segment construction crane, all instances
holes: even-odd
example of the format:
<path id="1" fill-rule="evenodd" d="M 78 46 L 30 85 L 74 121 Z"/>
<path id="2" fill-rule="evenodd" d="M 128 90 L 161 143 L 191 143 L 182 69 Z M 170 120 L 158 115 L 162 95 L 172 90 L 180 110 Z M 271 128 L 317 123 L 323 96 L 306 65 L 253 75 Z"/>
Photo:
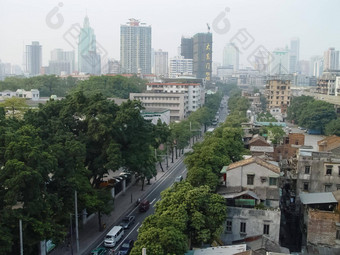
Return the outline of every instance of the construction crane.
<path id="1" fill-rule="evenodd" d="M 210 28 L 209 23 L 205 23 L 207 24 L 208 32 L 209 34 L 210 32 Z"/>

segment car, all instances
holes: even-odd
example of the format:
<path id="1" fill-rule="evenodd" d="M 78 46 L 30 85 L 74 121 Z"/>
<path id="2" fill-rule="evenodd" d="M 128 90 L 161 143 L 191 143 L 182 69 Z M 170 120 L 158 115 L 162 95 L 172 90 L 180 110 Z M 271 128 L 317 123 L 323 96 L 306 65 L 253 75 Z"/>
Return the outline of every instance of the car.
<path id="1" fill-rule="evenodd" d="M 178 176 L 176 177 L 174 182 L 180 182 L 184 179 L 183 178 L 182 176 Z"/>
<path id="2" fill-rule="evenodd" d="M 134 242 L 134 240 L 125 240 L 121 246 L 117 254 L 120 255 L 125 255 L 129 254 L 133 246 Z"/>
<path id="3" fill-rule="evenodd" d="M 145 199 L 146 200 L 141 201 L 139 205 L 139 211 L 141 212 L 145 212 L 149 209 L 150 205 L 150 202 L 149 201 Z"/>
<path id="4" fill-rule="evenodd" d="M 91 255 L 105 255 L 106 253 L 106 248 L 100 247 L 101 248 L 97 248 L 91 251 Z"/>
<path id="5" fill-rule="evenodd" d="M 121 225 L 124 229 L 128 229 L 135 221 L 135 216 L 125 216 L 120 224 L 120 227 Z"/>

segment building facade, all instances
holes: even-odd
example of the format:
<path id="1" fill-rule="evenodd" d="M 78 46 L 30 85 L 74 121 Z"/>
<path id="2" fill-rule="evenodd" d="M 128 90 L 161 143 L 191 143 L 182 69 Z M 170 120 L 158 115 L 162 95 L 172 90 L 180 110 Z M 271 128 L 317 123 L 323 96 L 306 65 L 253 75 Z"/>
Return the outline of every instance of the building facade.
<path id="1" fill-rule="evenodd" d="M 299 71 L 298 66 L 299 61 L 299 57 L 300 43 L 299 38 L 292 38 L 290 42 L 289 62 L 289 73 L 292 74 L 298 71 Z"/>
<path id="2" fill-rule="evenodd" d="M 154 74 L 157 76 L 161 76 L 166 77 L 168 74 L 168 52 L 165 52 L 160 49 L 160 50 L 154 52 Z"/>
<path id="3" fill-rule="evenodd" d="M 25 72 L 32 76 L 39 75 L 41 70 L 42 64 L 42 46 L 37 41 L 33 41 L 31 45 L 26 45 L 25 60 Z"/>
<path id="4" fill-rule="evenodd" d="M 101 56 L 97 53 L 96 42 L 96 37 L 93 28 L 90 27 L 89 18 L 86 16 L 84 19 L 83 26 L 81 29 L 79 36 L 78 49 L 78 71 L 82 73 L 88 74 L 92 74 L 101 75 Z"/>
<path id="5" fill-rule="evenodd" d="M 324 61 L 323 65 L 324 71 L 329 70 L 338 70 L 339 68 L 339 51 L 336 51 L 335 48 L 329 48 L 328 50 L 324 52 Z"/>
<path id="6" fill-rule="evenodd" d="M 267 102 L 267 110 L 270 111 L 275 108 L 280 110 L 283 115 L 285 116 L 287 109 L 290 104 L 291 96 L 291 89 L 290 80 L 282 78 L 276 78 L 274 77 L 267 80 L 266 89 L 265 94 L 266 92 Z"/>
<path id="7" fill-rule="evenodd" d="M 193 40 L 193 73 L 196 77 L 197 78 L 202 78 L 209 82 L 210 80 L 211 82 L 212 70 L 212 35 L 209 31 L 208 33 L 199 33 L 194 35 Z"/>
<path id="8" fill-rule="evenodd" d="M 239 50 L 235 44 L 233 43 L 229 43 L 224 47 L 223 54 L 223 66 L 229 68 L 231 67 L 234 71 L 237 71 L 239 68 Z"/>
<path id="9" fill-rule="evenodd" d="M 188 102 L 188 111 L 191 112 L 195 111 L 199 108 L 200 108 L 202 104 L 201 99 L 201 87 L 199 83 L 191 83 L 169 82 L 167 83 L 156 82 L 152 83 L 148 83 L 147 86 L 147 91 L 159 93 L 183 93 L 187 94 Z"/>
<path id="10" fill-rule="evenodd" d="M 121 25 L 120 30 L 120 51 L 121 73 L 131 73 L 135 74 L 139 73 L 144 74 L 151 74 L 151 26 L 148 26 L 144 23 L 140 23 L 140 21 L 132 18 L 125 25 Z"/>
<path id="11" fill-rule="evenodd" d="M 277 49 L 272 52 L 272 61 L 269 62 L 269 75 L 280 75 L 289 74 L 289 51 L 286 47 L 286 49 Z"/>
<path id="12" fill-rule="evenodd" d="M 296 193 L 299 194 L 303 192 L 308 192 L 312 193 L 319 192 L 331 192 L 340 189 L 340 155 L 330 152 L 322 152 L 312 151 L 302 148 L 300 148 L 297 155 L 297 176 Z"/>
<path id="13" fill-rule="evenodd" d="M 188 111 L 188 97 L 186 93 L 130 93 L 130 100 L 140 100 L 143 106 L 147 108 L 162 109 L 170 109 L 170 121 L 177 121 L 182 120 L 187 117 Z"/>
<path id="14" fill-rule="evenodd" d="M 63 75 L 72 74 L 75 70 L 75 55 L 74 51 L 65 51 L 61 49 L 54 49 L 51 53 L 51 60 L 49 61 L 48 72 L 50 74 L 60 75 L 63 74 Z"/>
<path id="15" fill-rule="evenodd" d="M 182 55 L 184 59 L 193 59 L 193 38 L 188 38 L 182 37 L 181 40 L 181 44 L 180 51 L 181 57 Z"/>
<path id="16" fill-rule="evenodd" d="M 193 60 L 191 59 L 186 59 L 182 56 L 177 56 L 170 59 L 169 68 L 169 77 L 171 78 L 175 78 L 182 75 L 192 75 L 193 73 Z"/>

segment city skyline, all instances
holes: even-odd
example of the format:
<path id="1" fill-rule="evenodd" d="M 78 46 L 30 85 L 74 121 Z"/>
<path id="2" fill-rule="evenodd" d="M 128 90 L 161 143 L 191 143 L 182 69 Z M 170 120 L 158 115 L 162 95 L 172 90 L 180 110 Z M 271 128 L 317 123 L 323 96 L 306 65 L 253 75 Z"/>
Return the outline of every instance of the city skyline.
<path id="1" fill-rule="evenodd" d="M 65 40 L 65 34 L 73 24 L 81 24 L 86 14 L 90 17 L 92 26 L 96 32 L 98 42 L 108 53 L 109 57 L 119 60 L 119 32 L 120 26 L 129 18 L 134 17 L 152 26 L 152 49 L 162 49 L 169 52 L 169 58 L 177 55 L 177 48 L 181 45 L 181 36 L 192 36 L 197 33 L 203 33 L 207 32 L 206 22 L 210 25 L 214 40 L 213 52 L 214 62 L 222 62 L 223 47 L 240 29 L 245 28 L 254 39 L 255 43 L 253 46 L 262 45 L 270 51 L 278 47 L 282 48 L 289 44 L 291 38 L 300 37 L 300 59 L 308 60 L 314 55 L 322 55 L 329 47 L 340 48 L 340 36 L 331 16 L 336 15 L 337 6 L 340 7 L 340 3 L 333 1 L 274 1 L 260 0 L 255 3 L 251 1 L 228 1 L 216 1 L 213 6 L 209 3 L 202 3 L 198 5 L 189 0 L 184 3 L 179 1 L 165 2 L 161 5 L 155 1 L 134 2 L 128 5 L 119 0 L 113 4 L 109 1 L 104 1 L 99 5 L 90 1 L 83 1 L 80 9 L 77 1 L 66 0 L 62 2 L 49 2 L 38 0 L 33 3 L 27 3 L 17 0 L 12 1 L 4 0 L 0 12 L 0 22 L 8 25 L 0 27 L 0 32 L 4 38 L 0 52 L 0 60 L 21 66 L 24 47 L 32 41 L 39 41 L 43 48 L 43 67 L 48 64 L 49 52 L 57 47 L 68 51 L 76 49 Z M 247 61 L 247 55 L 251 54 L 251 48 L 240 57 L 240 65 L 250 66 Z M 221 29 L 225 18 L 230 29 Z M 62 21 L 58 26 L 58 13 Z M 329 10 L 328 5 L 335 7 Z M 301 9 L 309 9 L 303 13 Z M 175 12 L 177 20 L 173 19 Z M 290 15 L 284 15 L 285 11 Z M 220 23 L 216 22 L 220 17 Z"/>

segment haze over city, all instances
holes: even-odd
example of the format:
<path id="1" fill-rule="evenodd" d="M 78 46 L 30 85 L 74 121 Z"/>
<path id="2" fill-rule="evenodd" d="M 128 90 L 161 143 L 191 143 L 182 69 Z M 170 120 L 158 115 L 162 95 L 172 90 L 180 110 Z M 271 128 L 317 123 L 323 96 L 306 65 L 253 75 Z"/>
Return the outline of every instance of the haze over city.
<path id="1" fill-rule="evenodd" d="M 254 39 L 254 44 L 240 56 L 240 65 L 249 66 L 245 59 L 258 45 L 262 45 L 270 51 L 276 48 L 283 48 L 288 45 L 292 37 L 300 37 L 300 59 L 309 60 L 312 55 L 321 55 L 330 47 L 340 48 L 340 36 L 337 25 L 334 21 L 340 6 L 340 1 L 285 1 L 281 0 L 277 1 L 199 1 L 157 1 L 153 0 L 139 1 L 76 1 L 72 0 L 56 1 L 38 1 L 2 0 L 0 14 L 2 40 L 0 50 L 0 59 L 4 62 L 8 62 L 22 66 L 24 46 L 38 40 L 42 46 L 43 64 L 47 66 L 51 50 L 58 48 L 72 50 L 71 46 L 66 42 L 63 36 L 72 25 L 77 23 L 82 25 L 85 15 L 89 17 L 90 25 L 94 29 L 98 43 L 108 52 L 108 57 L 119 60 L 120 44 L 120 25 L 126 23 L 129 18 L 135 18 L 152 27 L 152 47 L 156 50 L 161 49 L 169 52 L 169 57 L 177 55 L 182 36 L 192 36 L 198 32 L 208 32 L 207 23 L 210 25 L 213 36 L 213 61 L 222 63 L 222 49 L 240 29 L 245 28 Z M 63 20 L 55 29 L 48 25 L 49 14 L 52 24 L 58 21 L 54 14 L 60 14 Z M 220 29 L 224 27 L 223 22 L 218 23 L 219 32 L 216 26 L 218 17 L 225 18 L 231 29 Z"/>

